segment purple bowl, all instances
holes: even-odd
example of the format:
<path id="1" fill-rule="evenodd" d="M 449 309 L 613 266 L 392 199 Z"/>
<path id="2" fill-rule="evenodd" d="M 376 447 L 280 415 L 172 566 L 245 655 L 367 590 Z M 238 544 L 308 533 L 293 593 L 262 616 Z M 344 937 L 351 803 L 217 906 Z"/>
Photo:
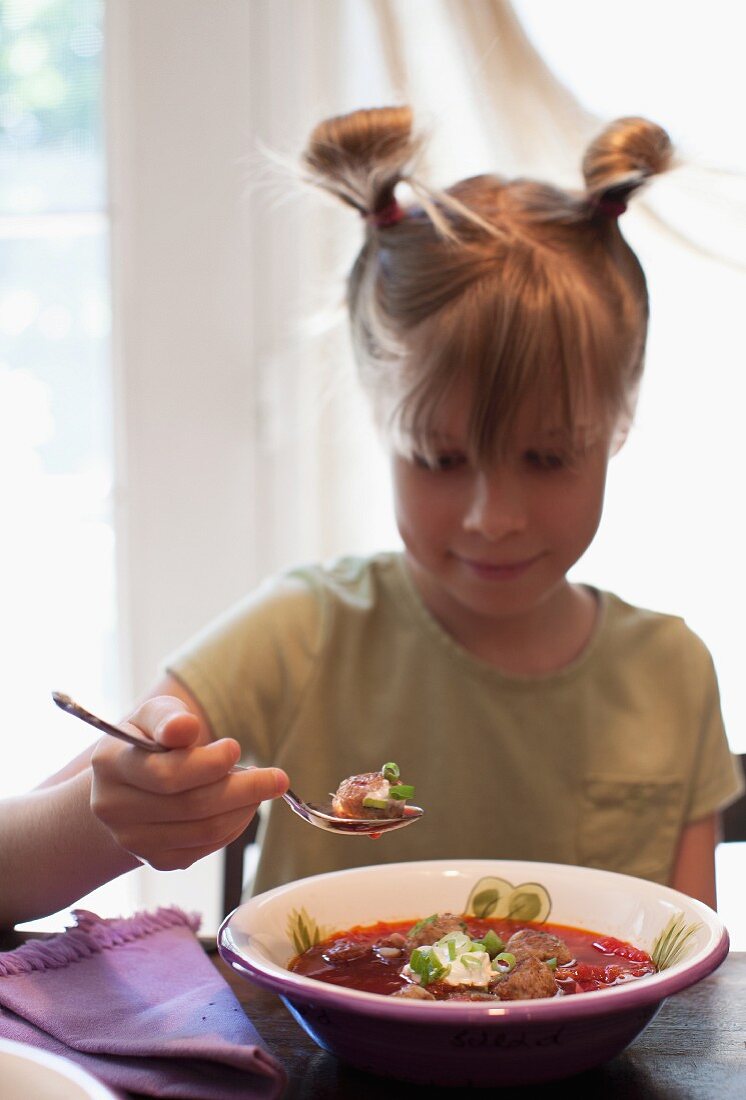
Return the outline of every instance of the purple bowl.
<path id="1" fill-rule="evenodd" d="M 597 1066 L 621 1052 L 649 1023 L 665 999 L 709 975 L 728 955 L 728 934 L 711 909 L 669 888 L 638 879 L 599 870 L 530 862 L 463 860 L 384 865 L 315 876 L 262 894 L 236 909 L 224 922 L 218 934 L 218 952 L 233 969 L 280 996 L 297 1021 L 319 1046 L 362 1070 L 420 1084 L 460 1086 L 504 1086 L 553 1080 Z M 680 912 L 682 925 L 692 931 L 666 970 L 599 992 L 533 1000 L 482 1002 L 423 1002 L 403 1000 L 322 983 L 287 970 L 287 963 L 302 947 L 348 927 L 385 920 L 413 920 L 436 911 L 474 912 L 474 898 L 499 897 L 491 915 L 504 916 L 509 910 L 511 890 L 524 896 L 534 888 L 547 899 L 549 909 L 538 918 L 614 936 L 651 951 L 670 919 Z"/>

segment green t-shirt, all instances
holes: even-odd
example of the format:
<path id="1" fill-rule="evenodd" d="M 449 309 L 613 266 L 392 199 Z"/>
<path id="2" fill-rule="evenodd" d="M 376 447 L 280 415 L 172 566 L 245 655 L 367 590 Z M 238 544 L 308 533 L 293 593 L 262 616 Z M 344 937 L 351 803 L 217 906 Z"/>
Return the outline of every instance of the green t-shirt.
<path id="1" fill-rule="evenodd" d="M 596 632 L 580 657 L 559 672 L 540 676 L 509 676 L 465 651 L 432 619 L 411 582 L 399 553 L 301 567 L 270 580 L 176 654 L 167 664 L 205 709 L 217 737 L 236 737 L 250 762 L 284 767 L 296 792 L 312 801 L 323 801 L 343 778 L 396 761 L 427 815 L 415 826 L 376 839 L 333 835 L 301 824 L 281 799 L 262 807 L 261 851 L 253 890 L 258 892 L 306 875 L 373 863 L 436 858 L 515 858 L 602 867 L 663 882 L 669 879 L 682 826 L 728 805 L 742 785 L 723 730 L 716 679 L 709 651 L 680 618 L 635 608 L 602 591 Z"/>

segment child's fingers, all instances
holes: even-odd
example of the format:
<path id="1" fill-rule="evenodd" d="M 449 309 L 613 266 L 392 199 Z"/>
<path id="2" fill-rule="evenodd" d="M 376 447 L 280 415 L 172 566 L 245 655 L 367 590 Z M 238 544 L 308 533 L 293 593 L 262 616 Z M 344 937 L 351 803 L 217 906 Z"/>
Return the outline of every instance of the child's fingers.
<path id="1" fill-rule="evenodd" d="M 253 768 L 225 775 L 215 782 L 180 792 L 165 795 L 161 792 L 120 784 L 107 784 L 96 775 L 92 791 L 94 810 L 98 816 L 105 816 L 108 824 L 130 821 L 143 823 L 188 822 L 208 819 L 219 813 L 253 810 L 260 802 L 277 796 L 287 790 L 288 778 L 281 769 L 271 768 L 265 769 Z"/>
<path id="2" fill-rule="evenodd" d="M 97 744 L 92 755 L 91 809 L 120 846 L 157 869 L 187 867 L 207 853 L 219 849 L 240 834 L 252 818 L 259 803 L 282 794 L 290 784 L 287 775 L 280 768 L 255 768 L 232 770 L 240 755 L 240 746 L 232 739 L 152 754 L 104 736 Z M 138 720 L 157 732 L 159 716 L 156 709 L 147 714 L 138 713 Z M 176 716 L 170 708 L 165 720 L 173 722 Z"/>
<path id="3" fill-rule="evenodd" d="M 240 746 L 231 738 L 187 749 L 176 749 L 163 753 L 148 753 L 133 746 L 124 746 L 112 739 L 98 744 L 91 758 L 96 778 L 103 784 L 117 784 L 160 795 L 172 795 L 214 783 L 225 777 L 240 757 Z"/>
<path id="4" fill-rule="evenodd" d="M 188 849 L 180 848 L 161 850 L 155 853 L 152 860 L 142 855 L 138 857 L 144 862 L 158 870 L 165 871 L 180 869 L 186 869 L 199 860 L 226 846 L 236 839 L 244 832 L 247 822 L 242 822 L 240 827 L 225 836 L 220 843 L 216 845 L 211 844 Z"/>
<path id="5" fill-rule="evenodd" d="M 171 696 L 156 696 L 148 699 L 131 714 L 124 726 L 131 725 L 139 732 L 171 749 L 184 748 L 208 740 L 207 732 L 198 716 L 188 709 L 181 699 Z"/>
<path id="6" fill-rule="evenodd" d="M 157 869 L 173 869 L 174 853 L 180 853 L 178 857 L 186 867 L 201 857 L 200 853 L 218 850 L 243 831 L 253 815 L 253 811 L 243 808 L 227 813 L 222 813 L 200 821 L 152 824 L 136 823 L 118 833 L 117 842 L 124 848 Z"/>

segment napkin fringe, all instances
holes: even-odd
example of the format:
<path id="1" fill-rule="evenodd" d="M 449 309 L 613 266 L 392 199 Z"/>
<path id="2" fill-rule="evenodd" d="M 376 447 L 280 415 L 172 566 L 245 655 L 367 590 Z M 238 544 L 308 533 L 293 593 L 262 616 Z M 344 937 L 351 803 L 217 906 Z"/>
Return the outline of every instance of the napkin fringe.
<path id="1" fill-rule="evenodd" d="M 201 921 L 199 914 L 188 914 L 176 906 L 159 909 L 152 913 L 142 912 L 127 918 L 104 919 L 87 910 L 72 910 L 77 926 L 47 940 L 31 940 L 11 952 L 0 953 L 0 978 L 19 974 L 58 968 L 169 928 L 183 926 L 196 933 Z"/>

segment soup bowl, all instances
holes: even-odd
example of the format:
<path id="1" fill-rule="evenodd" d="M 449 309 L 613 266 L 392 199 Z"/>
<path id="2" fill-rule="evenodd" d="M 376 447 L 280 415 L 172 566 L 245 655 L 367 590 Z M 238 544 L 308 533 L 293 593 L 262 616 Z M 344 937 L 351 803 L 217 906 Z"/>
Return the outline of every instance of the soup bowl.
<path id="1" fill-rule="evenodd" d="M 728 934 L 717 914 L 706 906 L 670 888 L 625 875 L 589 868 L 526 861 L 440 860 L 377 865 L 309 877 L 260 894 L 236 909 L 224 922 L 217 937 L 220 955 L 236 972 L 279 995 L 297 1021 L 319 1046 L 359 1069 L 420 1084 L 493 1087 L 547 1081 L 581 1072 L 616 1056 L 647 1026 L 665 999 L 703 979 L 728 955 Z M 627 941 L 655 956 L 658 972 L 598 991 L 531 1000 L 458 1002 L 409 1000 L 328 984 L 287 969 L 296 954 L 338 932 L 383 921 L 418 920 L 437 912 L 464 913 L 570 926 Z"/>

